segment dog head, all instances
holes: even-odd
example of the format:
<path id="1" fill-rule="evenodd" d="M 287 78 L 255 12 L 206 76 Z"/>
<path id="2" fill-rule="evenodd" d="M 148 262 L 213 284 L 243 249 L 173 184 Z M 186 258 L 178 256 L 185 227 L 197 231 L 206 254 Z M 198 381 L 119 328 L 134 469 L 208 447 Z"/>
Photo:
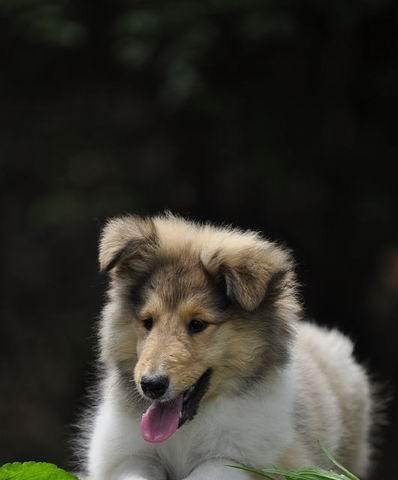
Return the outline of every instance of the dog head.
<path id="1" fill-rule="evenodd" d="M 151 218 L 130 216 L 109 220 L 101 236 L 99 261 L 101 270 L 110 272 L 111 280 L 108 302 L 104 310 L 100 337 L 102 360 L 136 388 L 142 397 L 152 401 L 152 406 L 143 417 L 148 419 L 147 440 L 162 441 L 168 436 L 153 426 L 165 412 L 173 418 L 174 426 L 168 425 L 170 431 L 192 418 L 203 401 L 217 395 L 241 393 L 249 389 L 252 384 L 284 364 L 288 358 L 291 327 L 301 309 L 295 295 L 295 282 L 290 255 L 283 249 L 252 232 L 242 232 L 235 229 L 201 225 L 170 215 Z M 178 410 L 178 426 L 175 425 Z"/>

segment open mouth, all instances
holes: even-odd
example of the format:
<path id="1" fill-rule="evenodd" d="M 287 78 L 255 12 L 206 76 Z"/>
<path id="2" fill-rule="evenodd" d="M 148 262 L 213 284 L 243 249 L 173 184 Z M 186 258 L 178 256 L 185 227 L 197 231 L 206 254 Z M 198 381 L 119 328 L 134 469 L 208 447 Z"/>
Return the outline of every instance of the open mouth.
<path id="1" fill-rule="evenodd" d="M 177 429 L 187 422 L 193 419 L 197 412 L 199 404 L 208 388 L 211 374 L 211 369 L 207 369 L 202 375 L 191 387 L 170 401 L 163 401 L 156 400 L 152 403 L 142 417 L 140 426 L 143 437 L 146 441 L 153 443 L 160 443 L 164 441 L 174 434 Z"/>

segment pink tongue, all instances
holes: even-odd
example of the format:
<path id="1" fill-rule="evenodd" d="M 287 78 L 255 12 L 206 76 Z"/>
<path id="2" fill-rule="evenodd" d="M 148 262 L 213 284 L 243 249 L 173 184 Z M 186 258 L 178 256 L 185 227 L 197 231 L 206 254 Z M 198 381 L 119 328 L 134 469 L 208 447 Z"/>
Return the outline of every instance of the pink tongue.
<path id="1" fill-rule="evenodd" d="M 144 414 L 143 414 L 140 425 L 143 438 L 147 441 L 153 443 L 160 443 L 164 441 L 174 434 L 178 427 L 183 400 L 183 396 L 181 395 L 174 400 L 169 402 L 164 402 L 154 401 Z"/>

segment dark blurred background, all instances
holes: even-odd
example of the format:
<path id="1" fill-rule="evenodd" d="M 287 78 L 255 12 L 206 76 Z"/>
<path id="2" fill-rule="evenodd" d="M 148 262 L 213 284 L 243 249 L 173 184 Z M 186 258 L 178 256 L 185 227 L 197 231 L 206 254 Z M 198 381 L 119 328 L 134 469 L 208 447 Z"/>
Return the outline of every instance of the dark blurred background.
<path id="1" fill-rule="evenodd" d="M 70 427 L 84 404 L 84 392 L 92 380 L 96 319 L 104 299 L 105 279 L 97 273 L 97 238 L 106 217 L 129 212 L 152 214 L 167 209 L 197 219 L 219 221 L 264 231 L 271 239 L 281 240 L 295 251 L 308 315 L 325 325 L 337 326 L 357 340 L 357 355 L 391 391 L 397 381 L 398 285 L 398 238 L 397 219 L 398 3 L 394 0 L 258 0 L 159 1 L 85 0 L 0 0 L 0 117 L 1 213 L 0 420 L 0 462 L 34 459 L 45 460 L 68 466 Z M 398 478 L 398 404 L 391 402 L 388 412 L 390 425 L 384 430 L 375 478 Z"/>

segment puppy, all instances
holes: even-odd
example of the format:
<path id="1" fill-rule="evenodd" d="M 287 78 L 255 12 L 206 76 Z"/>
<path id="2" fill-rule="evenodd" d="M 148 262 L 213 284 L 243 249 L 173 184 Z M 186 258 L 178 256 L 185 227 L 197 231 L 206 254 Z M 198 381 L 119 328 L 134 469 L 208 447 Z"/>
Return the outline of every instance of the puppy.
<path id="1" fill-rule="evenodd" d="M 99 331 L 100 361 L 103 367 L 103 377 L 88 434 L 87 471 L 89 480 L 242 480 L 252 478 L 249 473 L 227 467 L 228 464 L 242 464 L 254 467 L 296 468 L 311 465 L 329 467 L 321 448 L 325 447 L 343 464 L 357 474 L 365 476 L 368 472 L 370 452 L 369 437 L 372 413 L 372 400 L 368 378 L 363 368 L 353 359 L 351 342 L 340 333 L 302 321 L 292 258 L 286 250 L 253 232 L 196 223 L 168 214 L 152 218 L 129 216 L 109 220 L 100 239 L 99 268 L 110 273 L 110 284 Z"/>

